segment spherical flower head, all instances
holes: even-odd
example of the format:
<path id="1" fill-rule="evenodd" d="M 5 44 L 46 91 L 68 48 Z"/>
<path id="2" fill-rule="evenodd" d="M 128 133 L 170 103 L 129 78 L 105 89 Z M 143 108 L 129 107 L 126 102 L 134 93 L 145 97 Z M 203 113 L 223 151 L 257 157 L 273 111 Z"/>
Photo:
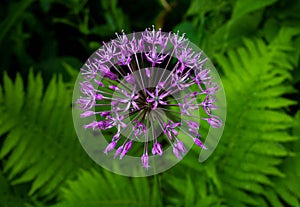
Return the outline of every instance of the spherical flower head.
<path id="1" fill-rule="evenodd" d="M 169 152 L 180 160 L 185 156 L 190 147 L 187 143 L 194 143 L 202 149 L 208 149 L 200 135 L 200 122 L 205 122 L 214 128 L 221 128 L 223 124 L 222 119 L 213 112 L 218 111 L 216 95 L 220 88 L 212 75 L 210 68 L 206 64 L 208 59 L 202 51 L 195 51 L 186 37 L 178 33 L 164 33 L 161 29 L 157 30 L 153 29 L 147 29 L 140 34 L 133 33 L 130 37 L 123 32 L 117 35 L 116 39 L 103 44 L 85 64 L 81 69 L 83 79 L 80 83 L 80 96 L 77 100 L 78 107 L 81 111 L 80 119 L 88 120 L 95 119 L 84 124 L 84 129 L 103 132 L 105 139 L 110 141 L 102 151 L 108 156 L 112 154 L 115 160 L 122 160 L 133 153 L 139 153 L 140 159 L 140 166 L 148 170 L 153 159 L 163 159 Z M 139 142 L 143 143 L 141 149 L 131 150 Z"/>

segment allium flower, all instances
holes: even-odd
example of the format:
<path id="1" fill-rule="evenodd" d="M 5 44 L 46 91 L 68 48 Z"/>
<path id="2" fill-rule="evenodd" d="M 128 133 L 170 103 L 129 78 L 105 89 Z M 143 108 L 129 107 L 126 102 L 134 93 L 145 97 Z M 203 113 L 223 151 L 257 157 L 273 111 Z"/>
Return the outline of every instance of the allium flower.
<path id="1" fill-rule="evenodd" d="M 210 69 L 205 66 L 207 59 L 202 51 L 197 53 L 190 46 L 189 41 L 178 33 L 164 33 L 160 30 L 156 31 L 153 26 L 153 29 L 147 29 L 140 35 L 134 34 L 128 37 L 123 31 L 121 35 L 117 34 L 117 38 L 108 43 L 104 43 L 86 63 L 80 71 L 85 80 L 81 82 L 81 96 L 77 101 L 79 109 L 83 111 L 79 117 L 83 119 L 88 117 L 95 116 L 97 120 L 82 126 L 88 130 L 101 130 L 110 134 L 109 143 L 104 150 L 105 154 L 114 153 L 114 158 L 123 159 L 137 142 L 143 141 L 144 148 L 140 151 L 141 165 L 146 169 L 151 168 L 150 156 L 163 156 L 165 150 L 171 147 L 176 158 L 181 159 L 187 152 L 185 144 L 186 139 L 190 139 L 198 146 L 203 149 L 208 149 L 201 141 L 200 128 L 200 120 L 216 128 L 222 127 L 222 120 L 212 112 L 217 109 L 216 103 L 216 97 L 219 87 L 210 73 Z"/>

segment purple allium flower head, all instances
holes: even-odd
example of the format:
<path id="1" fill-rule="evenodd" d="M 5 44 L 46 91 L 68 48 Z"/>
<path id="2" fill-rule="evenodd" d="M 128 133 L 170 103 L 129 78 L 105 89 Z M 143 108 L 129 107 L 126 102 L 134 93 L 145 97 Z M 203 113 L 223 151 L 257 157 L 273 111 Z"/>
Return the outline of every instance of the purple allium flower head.
<path id="1" fill-rule="evenodd" d="M 210 69 L 206 66 L 207 58 L 202 51 L 198 52 L 193 49 L 183 33 L 181 37 L 178 33 L 165 33 L 154 28 L 147 29 L 140 35 L 134 33 L 129 37 L 122 31 L 115 40 L 104 44 L 85 64 L 81 69 L 81 74 L 84 79 L 80 84 L 81 88 L 81 94 L 77 101 L 78 106 L 81 111 L 80 118 L 96 117 L 96 120 L 82 126 L 87 129 L 108 131 L 110 142 L 104 150 L 105 155 L 114 150 L 114 158 L 118 157 L 122 159 L 137 142 L 143 141 L 144 148 L 140 150 L 141 166 L 148 170 L 152 157 L 163 157 L 169 147 L 177 158 L 181 160 L 187 151 L 185 139 L 189 138 L 202 149 L 206 149 L 200 138 L 200 122 L 204 120 L 214 128 L 220 128 L 223 124 L 221 119 L 212 113 L 217 109 L 215 102 L 219 87 L 212 76 Z M 189 136 L 181 136 L 182 133 Z"/>

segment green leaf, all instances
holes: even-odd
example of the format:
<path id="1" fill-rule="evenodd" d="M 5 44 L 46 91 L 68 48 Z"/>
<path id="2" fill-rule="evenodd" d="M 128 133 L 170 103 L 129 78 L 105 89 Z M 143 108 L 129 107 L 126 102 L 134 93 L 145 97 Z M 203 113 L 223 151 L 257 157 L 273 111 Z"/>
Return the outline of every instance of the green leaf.
<path id="1" fill-rule="evenodd" d="M 262 9 L 267 6 L 274 4 L 277 0 L 266 0 L 260 1 L 242 0 L 237 0 L 235 5 L 234 8 L 233 12 L 232 17 L 233 20 L 237 19 L 246 14 L 257 10 Z"/>
<path id="2" fill-rule="evenodd" d="M 45 91 L 43 89 L 43 82 L 40 74 L 34 76 L 33 71 L 30 69 L 26 93 L 24 90 L 24 85 L 19 73 L 14 82 L 4 73 L 4 92 L 1 98 L 4 104 L 0 108 L 2 115 L 0 118 L 1 127 L 0 128 L 0 135 L 6 133 L 3 144 L 0 150 L 0 158 L 5 158 L 3 165 L 4 172 L 7 173 L 11 183 L 15 185 L 31 182 L 31 187 L 28 194 L 34 196 L 44 196 L 44 199 L 50 199 L 57 194 L 57 189 L 70 177 L 74 176 L 80 168 L 88 169 L 91 165 L 91 161 L 83 151 L 76 137 L 71 116 L 71 93 L 64 84 L 61 76 L 54 76 Z"/>
<path id="3" fill-rule="evenodd" d="M 118 175 L 112 174 L 109 172 L 104 171 L 103 173 L 97 172 L 96 170 L 86 171 L 81 170 L 78 179 L 72 181 L 68 181 L 68 187 L 62 188 L 62 201 L 53 207 L 69 206 L 76 207 L 83 206 L 87 207 L 100 206 L 124 206 L 122 207 L 131 206 L 136 206 L 140 207 L 145 206 L 160 206 L 159 202 L 156 197 L 158 190 L 157 188 L 151 188 L 150 183 L 147 178 L 135 178 L 125 177 Z"/>
<path id="4" fill-rule="evenodd" d="M 227 96 L 228 118 L 222 140 L 224 146 L 219 146 L 218 152 L 222 165 L 217 169 L 221 174 L 220 178 L 221 182 L 225 182 L 227 187 L 224 191 L 225 196 L 235 192 L 236 196 L 225 197 L 230 206 L 243 206 L 249 204 L 256 206 L 267 206 L 264 200 L 265 186 L 272 186 L 273 192 L 269 192 L 267 199 L 272 199 L 271 203 L 276 203 L 276 199 L 273 194 L 277 192 L 277 185 L 271 177 L 276 175 L 278 179 L 286 179 L 285 173 L 280 166 L 284 159 L 296 155 L 283 143 L 290 142 L 295 142 L 296 137 L 288 133 L 293 125 L 294 119 L 281 109 L 296 104 L 295 101 L 282 97 L 282 95 L 295 92 L 291 84 L 287 84 L 291 79 L 290 69 L 293 67 L 288 57 L 293 56 L 286 49 L 291 47 L 292 42 L 293 30 L 281 29 L 285 31 L 292 31 L 287 35 L 278 35 L 271 44 L 268 45 L 259 39 L 252 40 L 244 39 L 245 46 L 228 52 L 226 56 L 218 55 L 217 60 L 226 74 L 223 80 Z M 255 200 L 245 196 L 250 191 L 252 196 L 257 197 Z M 289 194 L 285 194 L 285 199 L 293 199 Z M 243 4 L 240 0 L 237 4 Z M 230 193 L 226 191 L 230 189 Z"/>
<path id="5" fill-rule="evenodd" d="M 179 206 L 195 206 L 199 203 L 199 206 L 220 206 L 225 205 L 238 207 L 255 206 L 264 206 L 268 207 L 270 203 L 275 206 L 283 206 L 287 203 L 293 206 L 297 206 L 300 199 L 299 186 L 299 180 L 300 172 L 298 151 L 290 148 L 298 143 L 298 135 L 291 134 L 292 128 L 299 129 L 300 121 L 296 122 L 294 118 L 286 112 L 289 106 L 296 105 L 295 101 L 285 95 L 298 92 L 293 88 L 291 70 L 295 67 L 291 60 L 298 55 L 296 51 L 291 50 L 295 33 L 294 29 L 282 28 L 272 42 L 268 44 L 261 39 L 243 39 L 245 45 L 229 51 L 224 54 L 216 54 L 217 64 L 224 73 L 222 80 L 225 89 L 227 102 L 227 118 L 224 133 L 213 156 L 204 163 L 192 166 L 189 161 L 182 163 L 184 169 L 180 175 L 176 170 L 172 176 L 165 176 L 169 184 L 176 193 L 167 201 Z M 205 203 L 210 194 L 216 195 L 218 199 L 209 203 Z M 193 203 L 191 197 L 191 190 L 199 201 Z M 193 179 L 192 188 L 187 180 L 189 176 Z M 188 200 L 185 205 L 181 195 L 185 195 Z"/>
<path id="6" fill-rule="evenodd" d="M 12 26 L 14 26 L 18 20 L 22 18 L 25 10 L 35 1 L 33 0 L 24 0 L 26 1 L 22 1 L 15 4 L 10 4 L 15 8 L 11 8 L 15 12 L 10 12 L 8 16 L 6 18 L 0 25 L 1 29 L 0 34 L 0 43 L 6 35 L 8 33 Z"/>

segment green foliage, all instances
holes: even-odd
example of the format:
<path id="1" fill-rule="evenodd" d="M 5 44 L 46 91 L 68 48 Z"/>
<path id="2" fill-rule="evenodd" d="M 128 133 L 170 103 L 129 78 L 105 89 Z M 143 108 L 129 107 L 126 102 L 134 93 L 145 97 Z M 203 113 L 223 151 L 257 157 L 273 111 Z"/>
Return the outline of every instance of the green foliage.
<path id="1" fill-rule="evenodd" d="M 9 16 L 7 16 L 5 20 L 2 22 L 1 23 L 1 29 L 2 27 L 0 34 L 0 43 L 8 32 L 18 20 L 22 18 L 22 15 L 24 11 L 28 8 L 33 1 L 34 0 L 27 0 L 19 3 L 12 4 L 11 9 L 15 9 L 13 13 L 12 11 Z"/>
<path id="2" fill-rule="evenodd" d="M 224 70 L 225 76 L 222 80 L 226 91 L 228 103 L 228 117 L 224 135 L 217 152 L 218 156 L 223 157 L 219 161 L 218 170 L 221 175 L 221 180 L 223 181 L 224 195 L 231 206 L 244 206 L 247 204 L 259 206 L 267 206 L 262 197 L 265 193 L 264 188 L 269 188 L 276 192 L 277 189 L 271 179 L 273 177 L 282 177 L 285 175 L 280 170 L 280 163 L 282 163 L 285 157 L 295 155 L 284 143 L 296 140 L 295 136 L 291 135 L 288 131 L 293 125 L 293 118 L 282 110 L 297 102 L 282 97 L 282 95 L 296 91 L 287 84 L 291 79 L 290 71 L 293 67 L 292 55 L 293 49 L 291 41 L 296 32 L 288 28 L 283 28 L 281 33 L 285 34 L 285 37 L 280 36 L 270 44 L 266 45 L 262 40 L 256 39 L 252 41 L 245 39 L 245 47 L 234 50 L 227 53 L 227 58 L 220 56 L 217 58 L 218 62 Z M 251 191 L 251 197 L 248 195 Z"/>
<path id="3" fill-rule="evenodd" d="M 130 178 L 112 174 L 104 170 L 101 174 L 93 169 L 91 172 L 85 171 L 80 171 L 79 177 L 74 181 L 68 181 L 68 187 L 62 189 L 62 194 L 63 202 L 53 207 L 77 207 L 83 206 L 87 207 L 100 206 L 115 206 L 132 207 L 136 206 L 141 207 L 160 206 L 161 204 L 156 190 L 157 186 L 155 182 L 153 183 L 146 178 Z"/>
<path id="4" fill-rule="evenodd" d="M 0 191 L 0 205 L 1 207 L 4 206 L 5 203 L 6 207 L 11 207 L 18 206 L 23 207 L 24 205 L 24 201 L 22 197 L 15 192 L 15 189 L 14 189 L 10 186 L 8 181 L 6 177 L 4 176 L 2 171 L 0 171 L 0 182 L 1 186 Z"/>
<path id="5" fill-rule="evenodd" d="M 285 110 L 297 102 L 281 96 L 291 93 L 296 93 L 295 89 L 288 84 L 292 80 L 291 71 L 297 58 L 297 54 L 293 47 L 292 39 L 295 35 L 300 33 L 299 29 L 283 28 L 271 44 L 266 44 L 260 39 L 244 39 L 245 46 L 229 51 L 225 54 L 216 56 L 218 63 L 224 71 L 224 75 L 222 79 L 225 88 L 227 100 L 227 119 L 224 133 L 215 153 L 212 158 L 202 165 L 194 167 L 190 174 L 196 173 L 201 176 L 193 181 L 193 185 L 190 185 L 191 175 L 181 176 L 181 184 L 178 180 L 178 170 L 174 171 L 176 178 L 168 179 L 169 183 L 179 194 L 174 195 L 170 202 L 179 203 L 183 206 L 220 206 L 224 205 L 231 206 L 268 206 L 268 202 L 275 206 L 285 206 L 285 202 L 293 206 L 299 206 L 299 184 L 295 162 L 300 163 L 300 156 L 295 154 L 299 149 L 291 149 L 289 143 L 298 143 L 299 137 L 290 133 L 295 121 L 293 117 L 287 114 Z M 188 158 L 181 167 L 189 164 Z M 182 185 L 186 185 L 189 190 L 182 189 Z M 180 195 L 184 195 L 183 199 L 175 199 Z M 185 192 L 193 192 L 193 194 L 186 194 Z"/>
<path id="6" fill-rule="evenodd" d="M 283 172 L 286 176 L 283 178 L 274 178 L 274 184 L 276 187 L 276 191 L 269 189 L 264 193 L 270 202 L 274 207 L 281 207 L 286 206 L 280 201 L 283 200 L 288 204 L 292 206 L 300 206 L 300 193 L 299 189 L 300 183 L 299 176 L 300 178 L 300 139 L 298 139 L 291 148 L 296 152 L 296 156 L 288 158 L 285 161 L 282 165 Z M 299 110 L 295 117 L 293 134 L 299 138 L 300 136 L 300 112 Z"/>
<path id="7" fill-rule="evenodd" d="M 238 19 L 244 15 L 248 14 L 251 12 L 261 9 L 265 8 L 265 7 L 275 3 L 278 0 L 270 0 L 258 1 L 254 3 L 252 2 L 254 1 L 246 0 L 237 0 L 235 5 L 234 8 L 232 15 L 232 21 L 234 21 L 237 19 Z"/>
<path id="8" fill-rule="evenodd" d="M 300 18 L 299 16 L 300 6 L 299 1 L 295 0 L 287 1 L 269 0 L 259 1 L 237 0 L 226 0 L 228 1 L 216 0 L 212 1 L 208 0 L 193 0 L 186 14 L 186 18 L 176 28 L 183 28 L 182 32 L 185 32 L 185 25 L 189 24 L 187 31 L 192 34 L 190 38 L 204 50 L 209 57 L 214 58 L 215 54 L 223 53 L 228 50 L 238 47 L 243 44 L 241 36 L 249 37 L 258 36 L 269 37 L 270 42 L 277 34 L 283 22 L 286 23 L 283 25 L 294 26 L 299 25 Z M 265 29 L 261 31 L 260 27 L 265 27 Z M 299 12 L 297 15 L 295 11 Z M 280 13 L 278 10 L 280 7 Z"/>
<path id="9" fill-rule="evenodd" d="M 47 88 L 43 91 L 43 82 L 40 75 L 34 76 L 31 70 L 28 79 L 28 86 L 25 94 L 22 78 L 18 74 L 14 83 L 5 73 L 4 76 L 4 90 L 1 91 L 0 100 L 1 105 L 0 110 L 2 115 L 0 119 L 1 127 L 0 135 L 5 135 L 6 138 L 0 152 L 0 157 L 3 161 L 4 172 L 8 177 L 12 185 L 20 184 L 30 182 L 31 186 L 29 190 L 28 195 L 36 194 L 51 197 L 51 195 L 56 194 L 58 189 L 64 181 L 64 180 L 73 176 L 77 169 L 82 168 L 87 168 L 88 161 L 77 139 L 73 128 L 73 124 L 70 118 L 71 114 L 70 107 L 71 93 L 65 87 L 61 77 L 54 76 Z"/>

